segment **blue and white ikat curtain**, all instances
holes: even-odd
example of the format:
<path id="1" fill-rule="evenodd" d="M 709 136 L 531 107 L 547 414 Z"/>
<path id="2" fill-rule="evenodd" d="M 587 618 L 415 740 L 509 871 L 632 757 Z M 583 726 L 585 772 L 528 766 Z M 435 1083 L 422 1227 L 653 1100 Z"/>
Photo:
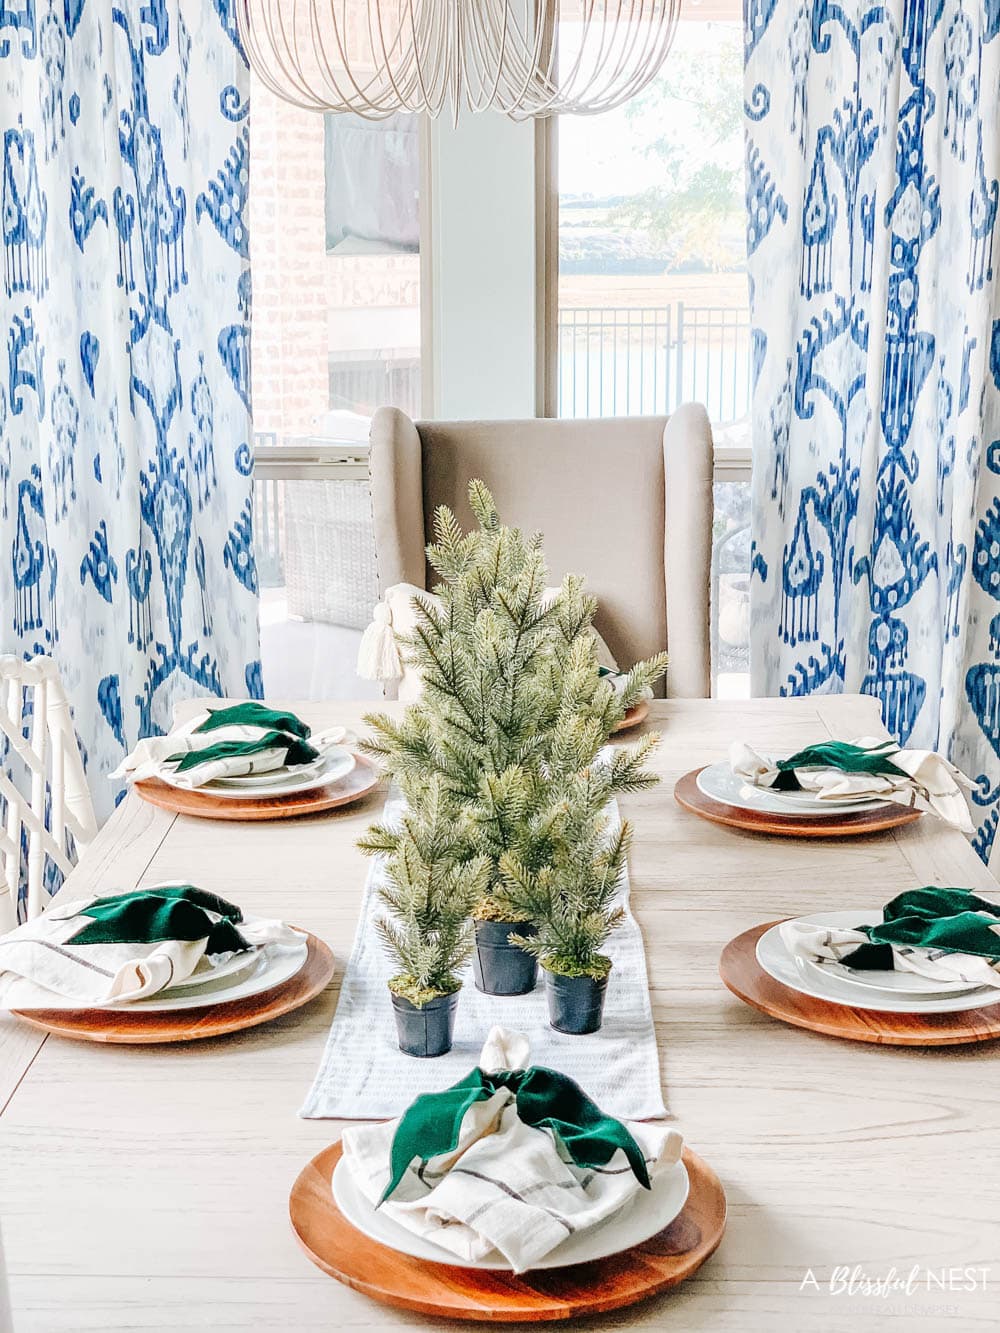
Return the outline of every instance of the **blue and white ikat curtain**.
<path id="1" fill-rule="evenodd" d="M 746 0 L 746 94 L 748 245 L 755 371 L 752 623 L 752 675 L 755 694 L 862 691 L 880 699 L 887 728 L 904 744 L 941 748 L 975 780 L 976 849 L 988 858 L 1000 810 L 1000 81 L 1000 0 Z"/>
<path id="2" fill-rule="evenodd" d="M 257 585 L 251 538 L 251 460 L 249 410 L 248 129 L 248 73 L 238 42 L 231 0 L 0 0 L 0 129 L 4 135 L 0 211 L 4 257 L 2 320 L 7 355 L 0 358 L 0 652 L 54 655 L 68 690 L 99 814 L 107 812 L 115 793 L 105 776 L 139 737 L 167 729 L 175 699 L 197 693 L 259 694 Z"/>

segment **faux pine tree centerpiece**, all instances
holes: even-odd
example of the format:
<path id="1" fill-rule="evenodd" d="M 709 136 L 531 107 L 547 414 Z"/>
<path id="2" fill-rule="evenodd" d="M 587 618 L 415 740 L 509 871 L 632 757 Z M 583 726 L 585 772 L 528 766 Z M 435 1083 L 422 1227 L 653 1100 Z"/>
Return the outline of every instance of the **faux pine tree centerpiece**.
<path id="1" fill-rule="evenodd" d="M 451 1049 L 460 981 L 459 973 L 473 950 L 470 919 L 474 905 L 487 887 L 490 867 L 484 856 L 468 858 L 465 839 L 458 835 L 440 780 L 432 778 L 423 794 L 423 804 L 410 806 L 397 827 L 375 824 L 358 844 L 366 854 L 385 856 L 385 880 L 377 893 L 386 912 L 375 924 L 385 949 L 399 970 L 389 981 L 401 1050 L 420 1057 L 438 1056 Z"/>
<path id="2" fill-rule="evenodd" d="M 633 831 L 625 820 L 613 827 L 607 808 L 615 779 L 612 765 L 595 766 L 572 775 L 564 795 L 551 813 L 559 829 L 550 861 L 538 870 L 531 870 L 512 853 L 500 860 L 509 899 L 538 925 L 530 936 L 512 936 L 516 943 L 541 962 L 544 969 L 551 1026 L 564 1033 L 585 1034 L 598 1030 L 602 1024 L 604 1003 L 612 960 L 602 951 L 614 929 L 625 919 L 619 900 Z"/>
<path id="3" fill-rule="evenodd" d="M 475 971 L 478 988 L 492 994 L 517 994 L 535 988 L 539 953 L 549 967 L 548 952 L 524 942 L 547 939 L 547 923 L 538 914 L 543 900 L 527 890 L 545 870 L 550 877 L 589 850 L 600 833 L 593 803 L 601 796 L 601 810 L 616 795 L 650 786 L 655 780 L 642 766 L 657 737 L 648 735 L 629 748 L 617 748 L 606 763 L 594 763 L 617 725 L 666 668 L 665 654 L 635 665 L 617 690 L 600 677 L 592 626 L 596 605 L 577 576 L 566 576 L 556 596 L 547 598 L 542 538 L 502 524 L 488 489 L 474 480 L 468 492 L 477 527 L 466 534 L 445 506 L 435 512 L 435 540 L 427 549 L 428 562 L 441 579 L 432 596 L 415 597 L 416 628 L 397 644 L 405 661 L 421 672 L 423 693 L 398 721 L 379 713 L 366 718 L 374 733 L 363 748 L 379 759 L 418 816 L 429 809 L 448 836 L 449 873 L 466 888 L 475 885 Z M 364 843 L 366 849 L 399 856 L 398 832 L 376 825 Z M 578 909 L 596 890 L 597 871 L 581 878 L 574 902 Z M 437 930 L 428 916 L 422 929 Z"/>

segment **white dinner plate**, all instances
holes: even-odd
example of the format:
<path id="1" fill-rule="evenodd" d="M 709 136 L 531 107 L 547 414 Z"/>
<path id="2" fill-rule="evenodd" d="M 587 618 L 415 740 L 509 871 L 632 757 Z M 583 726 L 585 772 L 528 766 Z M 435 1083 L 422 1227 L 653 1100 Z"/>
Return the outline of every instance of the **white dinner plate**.
<path id="1" fill-rule="evenodd" d="M 640 1189 L 621 1210 L 594 1228 L 569 1237 L 546 1255 L 535 1267 L 535 1271 L 602 1259 L 642 1243 L 660 1232 L 679 1215 L 687 1199 L 689 1188 L 688 1173 L 682 1161 L 653 1177 L 651 1190 Z M 355 1184 L 346 1161 L 342 1156 L 334 1170 L 332 1185 L 335 1202 L 346 1219 L 359 1231 L 382 1245 L 422 1260 L 459 1267 L 511 1272 L 511 1265 L 495 1250 L 494 1256 L 475 1263 L 466 1261 L 412 1232 L 374 1207 Z"/>
<path id="2" fill-rule="evenodd" d="M 336 782 L 347 776 L 356 766 L 356 758 L 350 751 L 338 746 L 321 756 L 322 764 L 313 763 L 309 765 L 286 768 L 264 775 L 245 775 L 241 778 L 220 778 L 194 789 L 224 799 L 243 800 L 268 799 L 307 792 Z M 167 784 L 182 790 L 192 790 L 176 781 L 175 776 L 164 770 L 160 775 Z M 268 783 L 248 787 L 245 777 L 268 777 Z"/>
<path id="3" fill-rule="evenodd" d="M 143 999 L 117 1002 L 99 1007 L 116 1012 L 140 1011 L 144 1013 L 191 1010 L 251 997 L 281 984 L 297 974 L 306 962 L 308 944 L 304 934 L 301 943 L 293 945 L 266 944 L 258 948 L 241 969 L 226 974 L 180 985 Z M 55 995 L 39 986 L 31 989 L 19 983 L 15 1007 L 20 1010 L 44 1009 L 80 1011 L 89 1007 L 69 998 Z"/>
<path id="4" fill-rule="evenodd" d="M 820 800 L 814 793 L 802 791 L 790 792 L 776 792 L 769 788 L 756 786 L 734 773 L 728 759 L 708 766 L 699 772 L 696 779 L 698 788 L 709 797 L 735 807 L 753 811 L 812 818 L 821 817 L 835 817 L 842 811 L 856 811 L 875 808 L 889 803 L 874 797 L 859 797 L 850 799 Z"/>
<path id="5" fill-rule="evenodd" d="M 885 1012 L 924 1014 L 957 1012 L 1000 1004 L 1000 988 L 981 987 L 958 994 L 915 995 L 868 991 L 819 967 L 806 968 L 788 950 L 780 934 L 780 923 L 764 933 L 758 941 L 756 949 L 757 961 L 765 972 L 790 989 L 817 999 L 861 1009 Z M 810 914 L 797 919 L 816 925 L 838 927 L 852 927 L 873 919 L 873 910 L 853 909 Z"/>

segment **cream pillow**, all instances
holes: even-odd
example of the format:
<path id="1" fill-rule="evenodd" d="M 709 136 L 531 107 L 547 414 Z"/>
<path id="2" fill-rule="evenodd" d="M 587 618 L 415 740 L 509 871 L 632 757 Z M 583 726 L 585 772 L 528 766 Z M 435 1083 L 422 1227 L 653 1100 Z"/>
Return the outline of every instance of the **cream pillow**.
<path id="1" fill-rule="evenodd" d="M 385 650 L 384 635 L 388 629 L 394 637 L 409 635 L 416 627 L 417 617 L 412 604 L 413 598 L 418 596 L 432 606 L 440 606 L 440 601 L 435 595 L 413 585 L 402 583 L 387 589 L 383 595 L 382 608 L 376 608 L 376 620 L 365 632 L 359 653 L 358 674 L 365 679 L 398 680 L 398 700 L 407 703 L 416 702 L 422 691 L 422 680 L 418 668 L 402 662 L 397 651 L 394 660 Z M 617 664 L 606 643 L 596 630 L 592 630 L 595 641 L 599 666 L 617 672 Z M 560 593 L 559 586 L 544 589 L 543 604 L 547 605 Z M 383 636 L 380 647 L 375 641 L 378 635 Z"/>

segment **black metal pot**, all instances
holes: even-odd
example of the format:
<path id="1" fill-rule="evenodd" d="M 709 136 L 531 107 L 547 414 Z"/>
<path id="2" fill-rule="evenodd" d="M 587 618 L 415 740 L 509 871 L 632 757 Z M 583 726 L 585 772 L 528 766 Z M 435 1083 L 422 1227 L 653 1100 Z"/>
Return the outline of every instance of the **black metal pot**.
<path id="1" fill-rule="evenodd" d="M 608 977 L 599 981 L 589 976 L 566 976 L 544 969 L 550 1024 L 556 1030 L 567 1034 L 580 1035 L 596 1032 L 601 1028 Z"/>
<path id="2" fill-rule="evenodd" d="M 399 1047 L 403 1053 L 422 1058 L 439 1056 L 451 1051 L 459 991 L 450 994 L 436 997 L 418 1008 L 405 998 L 390 992 L 396 1023 Z"/>
<path id="3" fill-rule="evenodd" d="M 536 987 L 538 966 L 537 960 L 517 945 L 509 942 L 511 933 L 528 936 L 538 933 L 534 922 L 500 922 L 489 920 L 476 920 L 475 925 L 475 951 L 473 957 L 475 985 L 483 993 L 501 996 L 529 994 Z"/>

